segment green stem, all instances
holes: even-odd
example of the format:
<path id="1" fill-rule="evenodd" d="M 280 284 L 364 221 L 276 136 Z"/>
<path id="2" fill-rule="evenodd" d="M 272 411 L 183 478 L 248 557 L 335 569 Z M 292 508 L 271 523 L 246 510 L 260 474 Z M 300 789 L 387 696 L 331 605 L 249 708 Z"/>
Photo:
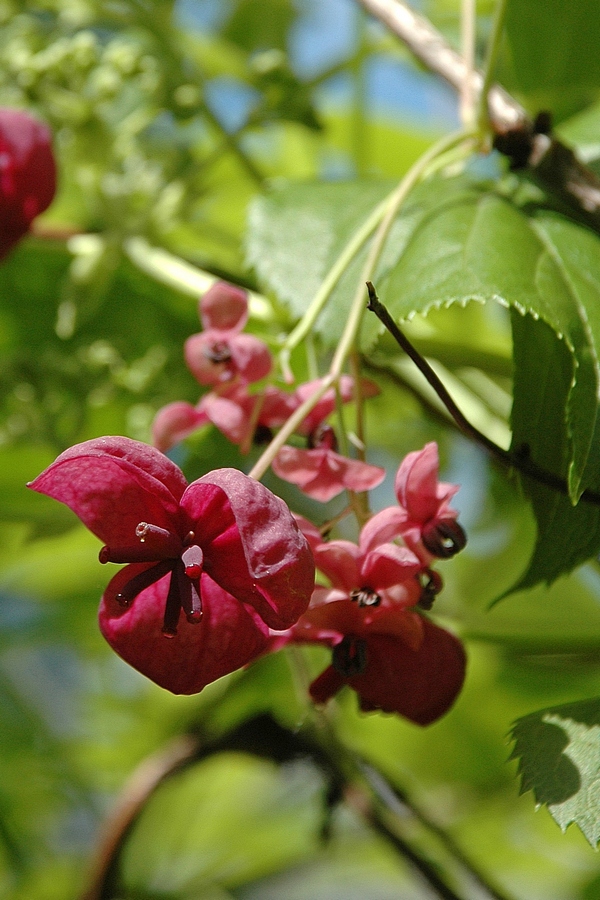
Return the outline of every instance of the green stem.
<path id="1" fill-rule="evenodd" d="M 493 82 L 503 29 L 508 0 L 497 0 L 493 18 L 492 31 L 487 45 L 483 71 L 483 80 L 478 102 L 477 117 L 477 124 L 478 132 L 482 136 L 490 131 L 490 119 L 488 105 L 488 96 Z"/>
<path id="2" fill-rule="evenodd" d="M 302 318 L 290 333 L 282 347 L 280 354 L 282 361 L 282 368 L 286 371 L 291 353 L 296 346 L 303 341 L 314 325 L 319 315 L 346 269 L 380 223 L 393 194 L 389 194 L 372 212 L 362 225 L 358 228 L 340 254 L 326 276 Z"/>
<path id="3" fill-rule="evenodd" d="M 123 244 L 123 250 L 131 262 L 142 271 L 159 282 L 182 293 L 197 299 L 219 280 L 216 276 L 191 264 L 166 250 L 152 246 L 142 236 L 134 236 L 126 239 Z M 251 316 L 265 321 L 272 317 L 271 306 L 265 297 L 249 290 L 248 294 Z"/>
<path id="4" fill-rule="evenodd" d="M 383 204 L 384 213 L 370 248 L 349 312 L 345 327 L 331 363 L 329 371 L 315 392 L 289 418 L 252 468 L 249 476 L 260 480 L 283 445 L 329 388 L 339 380 L 348 357 L 354 349 L 361 321 L 366 308 L 365 284 L 371 277 L 380 259 L 393 222 L 401 206 L 412 189 L 431 169 L 432 165 L 448 151 L 467 141 L 472 136 L 464 131 L 444 137 L 430 147 L 417 161 Z M 348 253 L 349 244 L 335 266 L 339 278 L 343 271 L 340 264 L 342 257 L 348 262 L 354 257 Z M 381 203 L 376 210 L 378 217 L 382 207 Z M 358 233 L 366 233 L 366 224 Z M 367 222 L 375 219 L 374 212 Z M 315 300 L 310 306 L 314 313 Z"/>

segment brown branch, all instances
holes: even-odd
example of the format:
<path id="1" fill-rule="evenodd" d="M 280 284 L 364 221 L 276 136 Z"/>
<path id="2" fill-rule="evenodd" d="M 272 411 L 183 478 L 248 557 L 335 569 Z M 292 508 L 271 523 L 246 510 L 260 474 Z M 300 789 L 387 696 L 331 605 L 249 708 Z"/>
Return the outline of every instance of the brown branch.
<path id="1" fill-rule="evenodd" d="M 79 900 L 110 900 L 114 896 L 119 863 L 123 846 L 145 805 L 162 782 L 194 761 L 200 747 L 199 740 L 191 735 L 181 735 L 161 750 L 145 759 L 134 772 L 121 794 L 118 803 L 106 822 L 94 859 L 88 887 Z"/>
<path id="2" fill-rule="evenodd" d="M 537 465 L 530 457 L 526 448 L 520 453 L 503 449 L 474 426 L 463 414 L 434 370 L 415 348 L 396 323 L 386 308 L 379 300 L 372 282 L 366 282 L 369 298 L 367 308 L 374 312 L 401 348 L 410 358 L 422 373 L 444 406 L 459 430 L 467 437 L 482 447 L 495 459 L 505 467 L 517 470 L 533 480 L 563 495 L 569 496 L 568 484 L 565 479 Z M 586 488 L 579 499 L 594 505 L 600 505 L 600 492 Z"/>
<path id="3" fill-rule="evenodd" d="M 460 93 L 468 74 L 468 69 L 461 55 L 454 50 L 428 20 L 417 14 L 405 3 L 400 0 L 359 0 L 364 9 L 388 27 L 430 71 L 441 76 Z M 502 131 L 521 127 L 529 123 L 527 114 L 517 101 L 498 85 L 492 85 L 488 95 L 489 114 L 495 129 Z M 483 75 L 476 70 L 472 75 L 472 85 L 475 98 L 481 92 L 483 85 Z"/>

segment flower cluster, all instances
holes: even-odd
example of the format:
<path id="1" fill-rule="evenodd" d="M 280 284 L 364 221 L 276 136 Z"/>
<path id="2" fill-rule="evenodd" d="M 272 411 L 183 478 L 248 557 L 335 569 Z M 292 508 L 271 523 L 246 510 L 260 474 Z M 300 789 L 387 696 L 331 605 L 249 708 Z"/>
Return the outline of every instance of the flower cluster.
<path id="1" fill-rule="evenodd" d="M 325 703 L 346 685 L 358 694 L 361 710 L 394 712 L 422 726 L 433 722 L 449 709 L 461 688 L 465 672 L 465 656 L 461 641 L 426 616 L 443 584 L 433 564 L 456 554 L 467 542 L 451 503 L 458 486 L 438 481 L 438 448 L 433 442 L 403 459 L 395 479 L 396 504 L 371 516 L 362 527 L 357 545 L 346 539 L 325 540 L 316 525 L 291 513 L 286 504 L 258 481 L 233 468 L 217 469 L 188 484 L 179 468 L 160 449 L 122 437 L 104 437 L 65 450 L 29 487 L 65 503 L 102 542 L 100 562 L 125 564 L 110 581 L 101 600 L 99 618 L 102 635 L 125 661 L 173 693 L 195 693 L 216 679 L 290 643 L 324 645 L 331 650 L 331 662 L 309 687 L 314 702 Z M 203 296 L 199 309 L 204 330 L 186 341 L 185 359 L 200 383 L 211 387 L 196 407 L 179 403 L 161 410 L 155 423 L 155 439 L 163 450 L 205 421 L 216 423 L 235 442 L 244 445 L 259 428 L 275 429 L 302 406 L 297 432 L 308 440 L 307 449 L 285 445 L 271 463 L 275 472 L 324 502 L 343 490 L 365 491 L 382 481 L 384 470 L 337 454 L 334 430 L 326 421 L 338 402 L 352 400 L 355 384 L 347 375 L 339 378 L 337 393 L 318 382 L 303 383 L 288 393 L 268 383 L 252 395 L 248 386 L 267 377 L 273 364 L 266 344 L 243 332 L 248 313 L 246 293 L 221 282 Z M 363 397 L 373 393 L 376 387 L 368 382 L 360 385 Z"/>
<path id="2" fill-rule="evenodd" d="M 0 112 L 0 259 L 4 258 L 28 231 L 33 219 L 50 205 L 56 191 L 56 168 L 51 143 L 51 136 L 47 127 L 27 113 L 18 109 L 2 108 Z"/>
<path id="3" fill-rule="evenodd" d="M 332 664 L 311 684 L 311 697 L 323 704 L 347 684 L 357 692 L 362 711 L 379 710 L 398 713 L 421 726 L 431 723 L 448 710 L 460 690 L 465 674 L 465 652 L 457 638 L 425 617 L 420 610 L 429 609 L 442 586 L 440 575 L 429 567 L 435 558 L 448 558 L 465 546 L 466 538 L 448 502 L 458 488 L 439 482 L 437 446 L 431 442 L 421 451 L 407 455 L 396 476 L 397 506 L 390 507 L 373 516 L 362 529 L 358 545 L 342 539 L 323 542 L 317 529 L 308 522 L 300 521 L 314 554 L 317 569 L 329 580 L 329 586 L 316 584 L 309 609 L 288 632 L 288 641 L 323 644 L 332 648 Z"/>
<path id="4" fill-rule="evenodd" d="M 153 425 L 153 444 L 163 452 L 208 423 L 212 423 L 245 454 L 253 442 L 269 438 L 319 387 L 320 381 L 305 382 L 289 392 L 269 382 L 253 392 L 248 388 L 269 376 L 273 366 L 271 354 L 266 344 L 254 336 L 242 332 L 248 318 L 248 300 L 244 290 L 223 282 L 218 282 L 200 299 L 199 314 L 204 331 L 188 338 L 184 348 L 185 363 L 200 384 L 211 387 L 196 406 L 183 401 L 174 402 L 159 410 Z M 354 398 L 354 379 L 343 375 L 336 391 L 330 387 L 297 428 L 297 432 L 307 440 L 307 448 L 285 445 L 273 461 L 273 469 L 278 476 L 297 485 L 312 498 L 325 502 L 344 490 L 365 491 L 378 485 L 386 475 L 384 469 L 339 455 L 333 430 L 324 423 L 335 408 L 337 400 L 348 402 Z M 378 387 L 366 379 L 361 384 L 362 397 L 374 396 Z"/>

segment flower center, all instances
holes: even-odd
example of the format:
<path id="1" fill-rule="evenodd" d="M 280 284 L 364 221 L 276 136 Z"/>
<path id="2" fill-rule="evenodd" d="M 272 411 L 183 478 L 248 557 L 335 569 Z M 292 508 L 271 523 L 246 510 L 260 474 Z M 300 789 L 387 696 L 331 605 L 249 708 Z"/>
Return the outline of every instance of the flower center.
<path id="1" fill-rule="evenodd" d="M 170 573 L 170 579 L 165 608 L 162 632 L 167 637 L 174 637 L 177 632 L 177 626 L 181 610 L 192 625 L 201 621 L 202 615 L 202 604 L 200 590 L 200 579 L 203 569 L 203 551 L 195 541 L 194 531 L 189 531 L 183 540 L 177 535 L 165 529 L 147 522 L 139 522 L 135 529 L 136 542 L 119 548 L 102 547 L 99 557 L 101 563 L 147 563 L 154 564 L 132 576 L 115 596 L 116 601 L 125 608 L 129 607 L 141 592 Z"/>
<path id="2" fill-rule="evenodd" d="M 381 598 L 375 591 L 368 587 L 356 588 L 350 592 L 350 599 L 358 604 L 359 607 L 375 607 L 381 604 Z"/>
<path id="3" fill-rule="evenodd" d="M 216 364 L 231 362 L 231 352 L 228 343 L 223 340 L 221 341 L 214 341 L 211 345 L 204 348 L 204 355 L 209 361 Z"/>

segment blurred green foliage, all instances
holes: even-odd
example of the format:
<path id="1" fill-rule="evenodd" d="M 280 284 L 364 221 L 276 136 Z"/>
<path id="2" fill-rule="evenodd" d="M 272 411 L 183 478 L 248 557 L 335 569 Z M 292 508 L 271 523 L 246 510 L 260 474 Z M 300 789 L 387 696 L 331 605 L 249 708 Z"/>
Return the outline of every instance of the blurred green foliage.
<path id="1" fill-rule="evenodd" d="M 182 364 L 182 343 L 199 326 L 194 296 L 130 253 L 130 238 L 142 238 L 220 277 L 277 294 L 253 310 L 250 328 L 273 345 L 298 314 L 327 266 L 298 222 L 276 219 L 285 192 L 299 208 L 314 189 L 319 195 L 310 212 L 336 204 L 344 236 L 360 216 L 356 185 L 322 184 L 332 172 L 370 177 L 360 201 L 369 208 L 391 179 L 398 180 L 434 137 L 429 126 L 386 116 L 365 103 L 364 76 L 376 56 L 406 63 L 406 54 L 355 10 L 349 50 L 308 77 L 296 73 L 289 37 L 314 9 L 308 2 L 236 0 L 211 6 L 219 13 L 210 24 L 190 24 L 184 12 L 210 12 L 211 4 L 131 0 L 0 0 L 0 104 L 24 106 L 52 125 L 60 170 L 60 194 L 29 237 L 0 268 L 0 893 L 11 900 L 64 900 L 82 893 L 102 823 L 134 768 L 176 736 L 191 729 L 217 737 L 251 716 L 267 712 L 292 731 L 301 727 L 309 713 L 285 655 L 279 653 L 211 686 L 197 697 L 171 697 L 128 668 L 104 643 L 95 625 L 96 606 L 108 576 L 97 560 L 98 544 L 68 511 L 24 487 L 64 448 L 78 441 L 112 432 L 148 441 L 152 416 L 167 401 L 199 398 L 199 388 Z M 598 860 L 575 827 L 564 836 L 527 796 L 520 798 L 506 735 L 517 716 L 600 693 L 600 578 L 594 562 L 546 587 L 515 593 L 489 610 L 523 573 L 535 542 L 535 522 L 521 491 L 453 431 L 426 388 L 383 337 L 369 358 L 369 373 L 383 389 L 366 410 L 371 458 L 389 470 L 373 499 L 380 508 L 392 501 L 392 478 L 401 456 L 431 440 L 439 441 L 444 478 L 463 484 L 456 502 L 470 539 L 466 552 L 446 566 L 438 616 L 465 635 L 470 659 L 466 687 L 452 713 L 425 731 L 391 716 L 358 714 L 353 696 L 343 695 L 335 716 L 339 737 L 404 788 L 507 894 L 523 900 L 590 900 L 600 897 Z M 238 752 L 212 756 L 176 775 L 154 793 L 124 846 L 118 883 L 120 900 L 334 900 L 429 897 L 411 869 L 345 805 L 333 808 L 329 838 L 322 836 L 326 807 L 323 773 L 308 759 L 282 766 Z M 408 330 L 460 393 L 462 406 L 483 428 L 508 437 L 512 366 L 510 320 L 500 306 L 472 304 L 414 316 Z M 520 65 L 521 88 L 535 105 L 542 85 L 531 49 L 532 3 L 511 0 L 506 67 Z M 207 429 L 175 453 L 190 480 L 217 465 L 249 465 L 222 437 Z M 597 73 L 585 51 L 577 65 L 577 103 L 560 107 L 566 116 L 596 98 Z M 600 111 L 592 107 L 561 127 L 589 149 L 600 126 Z M 428 256 L 413 256 L 406 293 L 407 311 L 415 312 Z M 544 86 L 543 101 L 574 96 L 565 66 Z M 315 345 L 325 354 L 343 309 L 340 291 Z M 455 33 L 456 4 L 440 1 L 426 5 L 438 24 Z M 565 37 L 545 12 L 549 36 L 542 49 L 553 60 Z M 305 662 L 311 672 L 321 671 L 325 656 L 316 650 Z M 299 494 L 287 486 L 284 499 L 305 513 Z M 278 230 L 286 245 L 279 265 L 274 241 Z M 429 834 L 422 847 L 436 859 L 437 845 Z M 341 78 L 348 89 L 341 101 L 332 89 Z M 326 518 L 339 510 L 335 503 L 313 514 Z M 503 268 L 479 248 L 480 261 Z M 245 235 L 249 202 L 254 230 Z"/>

